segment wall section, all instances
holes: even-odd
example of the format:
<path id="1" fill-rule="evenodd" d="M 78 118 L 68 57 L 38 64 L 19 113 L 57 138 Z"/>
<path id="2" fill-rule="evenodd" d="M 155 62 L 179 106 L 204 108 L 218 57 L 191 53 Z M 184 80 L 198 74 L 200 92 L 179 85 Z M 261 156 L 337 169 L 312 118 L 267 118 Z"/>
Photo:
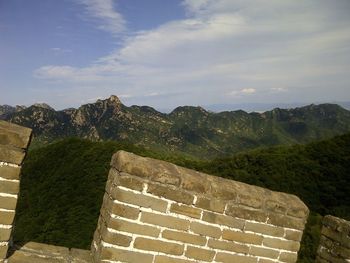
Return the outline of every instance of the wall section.
<path id="1" fill-rule="evenodd" d="M 333 216 L 328 215 L 324 217 L 322 224 L 323 224 L 321 235 L 320 244 L 317 253 L 317 257 L 316 262 L 321 263 L 341 263 L 350 262 L 350 222 Z"/>
<path id="2" fill-rule="evenodd" d="M 268 263 L 273 262 L 296 262 L 302 235 L 309 211 L 303 202 L 296 196 L 272 191 L 258 187 L 197 172 L 162 161 L 142 157 L 119 150 L 113 157 L 105 194 L 97 227 L 91 247 L 93 256 L 95 262 L 140 262 L 149 263 L 224 262 Z"/>
<path id="3" fill-rule="evenodd" d="M 31 129 L 26 128 L 6 122 L 0 120 L 0 262 L 2 262 L 6 257 L 10 242 L 17 201 L 19 190 L 21 166 L 25 156 L 27 148 L 29 144 L 31 136 Z"/>

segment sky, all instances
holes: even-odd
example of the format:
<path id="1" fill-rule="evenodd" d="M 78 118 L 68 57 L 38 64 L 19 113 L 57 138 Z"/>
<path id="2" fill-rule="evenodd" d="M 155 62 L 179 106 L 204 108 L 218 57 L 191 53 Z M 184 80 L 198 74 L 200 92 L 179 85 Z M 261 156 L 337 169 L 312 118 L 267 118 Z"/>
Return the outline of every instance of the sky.
<path id="1" fill-rule="evenodd" d="M 30 105 L 36 102 L 45 102 L 58 109 L 78 106 L 116 95 L 127 105 L 148 105 L 160 109 L 168 109 L 183 105 L 245 104 L 312 103 L 350 101 L 350 0 L 344 0 L 121 0 L 0 0 L 0 104 L 19 105 Z"/>

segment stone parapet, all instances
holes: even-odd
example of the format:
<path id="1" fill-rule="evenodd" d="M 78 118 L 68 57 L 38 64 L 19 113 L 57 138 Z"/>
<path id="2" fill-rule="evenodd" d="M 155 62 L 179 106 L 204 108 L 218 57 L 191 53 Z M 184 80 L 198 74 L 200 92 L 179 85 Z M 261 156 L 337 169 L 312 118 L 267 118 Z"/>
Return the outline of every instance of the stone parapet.
<path id="1" fill-rule="evenodd" d="M 309 212 L 304 203 L 297 196 L 272 191 L 262 188 L 197 172 L 162 161 L 142 157 L 119 150 L 113 157 L 100 216 L 92 245 L 92 254 L 95 262 L 175 262 L 250 262 L 254 263 L 273 262 L 296 262 L 302 234 Z"/>
<path id="2" fill-rule="evenodd" d="M 323 224 L 321 234 L 320 244 L 318 248 L 316 262 L 321 263 L 335 263 L 350 262 L 350 222 L 333 216 L 328 215 L 324 217 L 322 224 Z"/>
<path id="3" fill-rule="evenodd" d="M 31 136 L 31 129 L 25 128 L 17 125 L 2 121 L 0 121 L 0 263 L 6 258 L 11 238 L 11 234 L 13 229 L 13 223 L 15 215 L 15 212 L 19 190 L 20 178 L 20 172 L 22 163 L 26 154 L 26 150 L 30 142 Z"/>
<path id="4" fill-rule="evenodd" d="M 65 247 L 49 245 L 40 243 L 32 242 L 27 242 L 24 246 L 20 247 L 16 247 L 12 255 L 8 258 L 7 262 L 10 263 L 91 263 L 91 258 L 90 251 L 86 250 L 76 249 L 73 248 L 69 249 Z"/>

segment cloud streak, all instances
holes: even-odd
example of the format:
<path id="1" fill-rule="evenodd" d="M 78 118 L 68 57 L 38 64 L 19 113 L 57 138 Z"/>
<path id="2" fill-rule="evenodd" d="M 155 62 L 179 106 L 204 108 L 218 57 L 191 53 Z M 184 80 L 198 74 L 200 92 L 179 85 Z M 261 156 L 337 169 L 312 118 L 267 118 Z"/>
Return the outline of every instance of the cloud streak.
<path id="1" fill-rule="evenodd" d="M 151 30 L 136 32 L 124 40 L 123 46 L 85 67 L 58 66 L 54 65 L 41 67 L 35 71 L 35 76 L 41 79 L 58 80 L 67 83 L 96 85 L 100 87 L 98 95 L 107 96 L 110 91 L 114 89 L 116 94 L 130 94 L 126 99 L 145 97 L 157 98 L 148 94 L 162 94 L 177 91 L 187 95 L 156 102 L 161 107 L 182 104 L 202 104 L 227 103 L 230 98 L 226 94 L 243 95 L 251 100 L 269 102 L 276 100 L 283 102 L 290 100 L 306 99 L 310 101 L 330 97 L 343 92 L 350 72 L 350 56 L 348 44 L 350 40 L 350 19 L 346 14 L 346 8 L 341 8 L 340 3 L 350 7 L 342 0 L 331 6 L 324 0 L 307 0 L 302 2 L 293 0 L 186 0 L 182 3 L 188 16 L 181 20 L 171 21 Z M 125 29 L 125 22 L 120 14 L 114 11 L 111 1 L 78 0 L 85 3 L 87 9 L 90 14 L 105 21 L 105 30 L 115 34 Z M 301 99 L 303 88 L 308 86 L 319 87 L 319 94 L 313 94 L 310 89 Z M 296 87 L 288 88 L 288 98 L 285 87 Z M 326 85 L 332 85 L 331 91 Z"/>
<path id="2" fill-rule="evenodd" d="M 113 0 L 77 0 L 79 4 L 83 5 L 86 12 L 86 17 L 95 20 L 99 23 L 98 28 L 105 31 L 109 32 L 113 35 L 117 35 L 126 30 L 126 22 L 121 14 L 114 9 L 114 4 Z"/>

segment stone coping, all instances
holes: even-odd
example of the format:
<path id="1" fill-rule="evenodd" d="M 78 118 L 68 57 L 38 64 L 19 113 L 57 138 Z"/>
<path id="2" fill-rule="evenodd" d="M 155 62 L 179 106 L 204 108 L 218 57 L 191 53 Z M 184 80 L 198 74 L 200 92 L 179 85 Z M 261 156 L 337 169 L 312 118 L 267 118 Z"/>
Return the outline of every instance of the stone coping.
<path id="1" fill-rule="evenodd" d="M 326 215 L 323 219 L 323 225 L 330 228 L 335 231 L 340 232 L 341 232 L 345 235 L 346 235 L 350 236 L 350 221 L 333 216 L 329 215 Z"/>
<path id="2" fill-rule="evenodd" d="M 32 130 L 18 125 L 0 120 L 0 162 L 11 163 L 17 165 L 21 165 L 22 162 L 25 156 L 25 150 L 29 145 L 31 138 Z"/>
<path id="3" fill-rule="evenodd" d="M 155 182 L 172 186 L 212 199 L 218 199 L 244 206 L 253 207 L 303 219 L 307 218 L 309 211 L 307 207 L 297 196 L 280 192 L 272 191 L 264 188 L 206 174 L 175 165 L 167 162 L 145 157 L 141 157 L 131 153 L 123 151 L 119 151 L 113 155 L 110 165 L 119 171 L 131 174 Z"/>
<path id="4" fill-rule="evenodd" d="M 20 247 L 15 247 L 15 249 L 7 260 L 8 263 L 71 263 L 92 263 L 91 255 L 90 251 L 86 250 L 77 249 L 71 248 L 71 249 L 64 247 L 45 244 L 33 242 L 27 242 L 24 246 Z"/>

